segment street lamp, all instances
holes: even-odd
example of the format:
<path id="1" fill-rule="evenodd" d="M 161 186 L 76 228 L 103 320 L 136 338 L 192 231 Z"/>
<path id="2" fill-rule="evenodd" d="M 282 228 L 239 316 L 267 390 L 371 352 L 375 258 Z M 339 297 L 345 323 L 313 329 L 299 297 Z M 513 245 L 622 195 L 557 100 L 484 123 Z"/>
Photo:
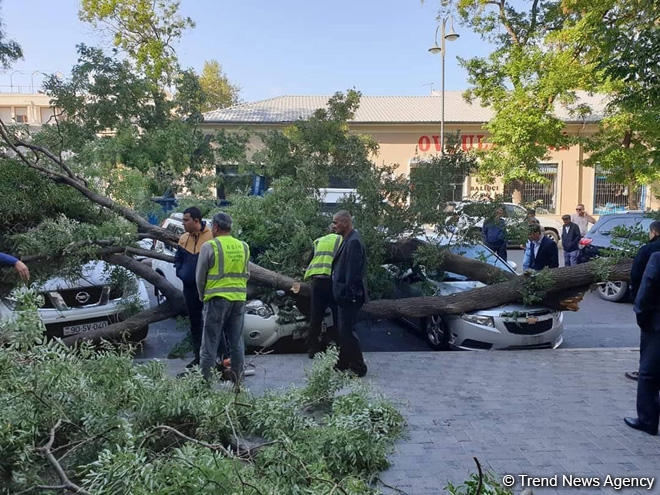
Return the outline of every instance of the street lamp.
<path id="1" fill-rule="evenodd" d="M 25 74 L 25 72 L 21 70 L 14 70 L 14 71 L 10 73 L 10 92 L 13 93 L 13 89 L 14 85 L 13 82 L 13 78 L 15 74 Z M 18 92 L 20 92 L 20 86 L 18 86 L 19 90 Z"/>
<path id="2" fill-rule="evenodd" d="M 451 22 L 450 33 L 445 34 L 446 24 L 449 16 L 442 18 L 441 22 L 436 29 L 435 33 L 434 46 L 428 49 L 428 51 L 433 54 L 441 54 L 441 117 L 440 140 L 440 155 L 442 156 L 444 152 L 444 110 L 445 88 L 445 58 L 446 52 L 445 45 L 445 41 L 454 41 L 460 37 L 454 30 L 452 17 Z M 440 44 L 438 44 L 438 34 L 440 31 Z"/>

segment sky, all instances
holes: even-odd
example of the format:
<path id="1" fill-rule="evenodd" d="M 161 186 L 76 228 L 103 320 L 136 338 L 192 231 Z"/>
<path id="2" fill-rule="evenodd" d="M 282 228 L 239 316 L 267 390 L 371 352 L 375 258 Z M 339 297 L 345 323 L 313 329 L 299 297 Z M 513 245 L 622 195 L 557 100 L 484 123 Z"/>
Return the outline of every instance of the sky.
<path id="1" fill-rule="evenodd" d="M 181 66 L 201 72 L 205 60 L 217 60 L 232 83 L 239 86 L 241 101 L 256 101 L 283 95 L 328 95 L 349 89 L 358 89 L 364 95 L 408 96 L 427 95 L 441 88 L 441 56 L 427 53 L 434 41 L 439 0 L 343 0 L 324 1 L 294 0 L 181 0 L 181 13 L 192 18 L 197 26 L 186 31 L 176 49 Z M 78 20 L 79 0 L 0 0 L 0 15 L 7 38 L 17 41 L 23 48 L 24 58 L 5 71 L 0 71 L 0 91 L 39 89 L 43 73 L 60 73 L 66 76 L 77 59 L 75 46 L 80 43 L 111 48 L 110 41 L 90 25 Z M 446 43 L 445 90 L 464 90 L 469 87 L 465 71 L 458 65 L 457 56 L 466 58 L 486 55 L 490 48 L 467 28 L 455 22 L 455 29 L 461 35 L 458 40 Z"/>

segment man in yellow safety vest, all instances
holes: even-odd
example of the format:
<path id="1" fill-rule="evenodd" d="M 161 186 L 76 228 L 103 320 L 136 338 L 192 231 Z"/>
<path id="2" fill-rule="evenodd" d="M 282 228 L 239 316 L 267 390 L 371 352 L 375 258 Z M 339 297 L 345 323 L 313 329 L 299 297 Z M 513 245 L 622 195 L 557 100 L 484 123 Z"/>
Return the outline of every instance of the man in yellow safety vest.
<path id="1" fill-rule="evenodd" d="M 222 211 L 213 217 L 212 226 L 213 239 L 204 243 L 200 252 L 196 272 L 196 282 L 200 298 L 204 303 L 203 316 L 204 322 L 200 358 L 200 364 L 204 378 L 209 379 L 216 360 L 218 344 L 223 333 L 229 345 L 231 364 L 229 378 L 238 386 L 243 377 L 244 355 L 243 325 L 249 273 L 249 245 L 231 236 L 232 218 Z"/>
<path id="2" fill-rule="evenodd" d="M 304 280 L 311 280 L 311 307 L 310 324 L 306 343 L 309 357 L 313 358 L 315 354 L 323 350 L 320 341 L 322 322 L 324 318 L 326 309 L 330 307 L 333 314 L 333 322 L 336 322 L 336 307 L 332 293 L 332 285 L 331 272 L 333 259 L 341 244 L 343 238 L 334 232 L 316 239 L 313 243 L 314 251 L 313 257 L 305 273 Z"/>

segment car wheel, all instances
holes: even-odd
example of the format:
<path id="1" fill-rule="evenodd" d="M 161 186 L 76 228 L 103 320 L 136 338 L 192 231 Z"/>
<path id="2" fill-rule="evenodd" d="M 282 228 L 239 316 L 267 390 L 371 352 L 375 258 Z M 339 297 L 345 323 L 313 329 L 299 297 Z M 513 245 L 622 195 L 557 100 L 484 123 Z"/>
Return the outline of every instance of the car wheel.
<path id="1" fill-rule="evenodd" d="M 556 243 L 558 244 L 560 239 L 558 233 L 553 230 L 547 229 L 544 231 L 544 235 L 552 240 Z"/>
<path id="2" fill-rule="evenodd" d="M 628 285 L 627 282 L 621 281 L 606 281 L 608 282 L 598 283 L 598 292 L 600 297 L 608 301 L 614 302 L 618 302 L 624 300 L 628 289 Z"/>
<path id="3" fill-rule="evenodd" d="M 422 323 L 422 327 L 427 343 L 431 349 L 439 351 L 440 350 L 447 350 L 449 347 L 449 333 L 446 324 L 440 315 L 434 315 L 432 316 L 423 318 Z"/>

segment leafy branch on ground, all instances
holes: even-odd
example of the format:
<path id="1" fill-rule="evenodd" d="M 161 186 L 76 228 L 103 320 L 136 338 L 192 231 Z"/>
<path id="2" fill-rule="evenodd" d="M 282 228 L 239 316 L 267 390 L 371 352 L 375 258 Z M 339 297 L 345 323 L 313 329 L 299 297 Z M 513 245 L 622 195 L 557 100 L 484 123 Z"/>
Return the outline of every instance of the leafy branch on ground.
<path id="1" fill-rule="evenodd" d="M 47 486 L 75 486 L 94 495 L 116 493 L 157 494 L 200 493 L 212 487 L 241 486 L 243 493 L 376 493 L 370 482 L 388 465 L 387 455 L 404 428 L 403 417 L 385 399 L 374 394 L 360 382 L 332 369 L 338 355 L 334 349 L 316 359 L 307 375 L 307 386 L 257 397 L 245 391 L 235 395 L 230 389 L 208 387 L 199 373 L 190 373 L 178 380 L 167 375 L 164 364 L 157 361 L 134 365 L 130 348 L 103 346 L 97 349 L 85 344 L 72 349 L 56 341 L 41 343 L 42 330 L 32 332 L 29 340 L 26 323 L 18 321 L 2 325 L 0 336 L 4 346 L 0 353 L 0 403 L 3 413 L 0 423 L 0 493 L 38 491 Z M 19 314 L 37 317 L 35 305 Z"/>

